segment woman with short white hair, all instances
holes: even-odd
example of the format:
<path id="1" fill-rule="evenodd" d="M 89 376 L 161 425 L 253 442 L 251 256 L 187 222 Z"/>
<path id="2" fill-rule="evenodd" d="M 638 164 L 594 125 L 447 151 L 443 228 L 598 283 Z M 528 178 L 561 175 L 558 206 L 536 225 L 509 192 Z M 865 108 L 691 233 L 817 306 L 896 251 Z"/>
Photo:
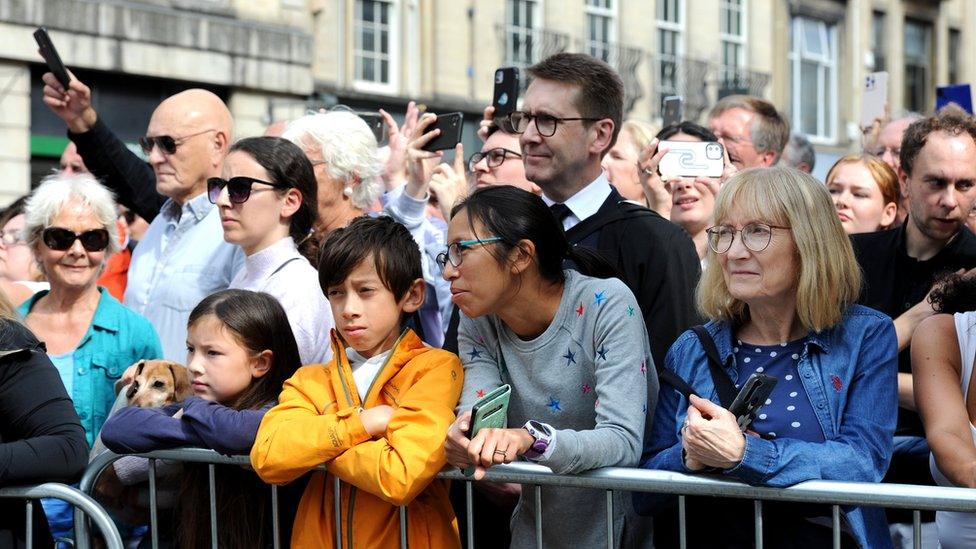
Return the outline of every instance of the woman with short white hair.
<path id="1" fill-rule="evenodd" d="M 148 320 L 123 306 L 103 288 L 97 287 L 97 280 L 110 256 L 119 249 L 116 221 L 116 205 L 112 195 L 88 173 L 69 176 L 55 175 L 46 178 L 28 199 L 25 209 L 27 239 L 40 268 L 51 284 L 51 288 L 37 293 L 18 308 L 27 325 L 46 346 L 48 355 L 56 367 L 85 429 L 88 445 L 92 444 L 109 413 L 115 398 L 114 385 L 128 366 L 140 360 L 162 358 L 162 350 L 158 336 Z M 67 535 L 72 525 L 70 506 L 45 500 L 45 509 L 56 537 Z"/>
<path id="2" fill-rule="evenodd" d="M 281 137 L 299 145 L 312 163 L 318 185 L 317 198 L 318 222 L 316 229 L 321 239 L 335 229 L 347 226 L 354 219 L 370 211 L 383 189 L 380 177 L 383 167 L 378 155 L 376 138 L 366 123 L 354 113 L 346 111 L 333 111 L 306 115 L 291 122 Z"/>

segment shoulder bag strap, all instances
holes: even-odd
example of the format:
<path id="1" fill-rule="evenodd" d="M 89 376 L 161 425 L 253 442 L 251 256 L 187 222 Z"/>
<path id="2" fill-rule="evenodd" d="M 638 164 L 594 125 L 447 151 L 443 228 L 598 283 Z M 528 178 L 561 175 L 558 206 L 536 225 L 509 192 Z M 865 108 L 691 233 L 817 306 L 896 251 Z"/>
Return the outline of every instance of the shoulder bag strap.
<path id="1" fill-rule="evenodd" d="M 736 395 L 736 391 L 731 379 L 725 369 L 719 357 L 718 351 L 712 338 L 703 325 L 699 325 L 692 328 L 694 332 L 699 339 L 706 353 L 713 382 L 719 397 L 720 403 L 723 407 L 728 408 L 732 403 Z"/>

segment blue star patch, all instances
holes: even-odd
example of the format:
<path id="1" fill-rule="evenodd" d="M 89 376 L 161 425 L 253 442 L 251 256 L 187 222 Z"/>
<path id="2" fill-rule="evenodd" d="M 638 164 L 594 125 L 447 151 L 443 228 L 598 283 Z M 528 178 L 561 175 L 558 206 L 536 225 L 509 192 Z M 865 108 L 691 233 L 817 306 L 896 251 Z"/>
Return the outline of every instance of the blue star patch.
<path id="1" fill-rule="evenodd" d="M 564 358 L 568 361 L 567 362 L 566 366 L 569 366 L 570 364 L 574 364 L 576 363 L 575 354 L 570 350 L 572 349 L 568 349 L 566 354 L 561 357 Z"/>
<path id="2" fill-rule="evenodd" d="M 476 358 L 480 358 L 481 354 L 477 349 L 478 348 L 472 348 L 469 352 L 469 358 L 470 360 L 474 360 Z"/>
<path id="3" fill-rule="evenodd" d="M 627 311 L 628 316 L 634 316 L 635 312 L 635 308 L 632 306 L 628 306 Z"/>
<path id="4" fill-rule="evenodd" d="M 607 360 L 607 356 L 608 350 L 605 345 L 602 345 L 601 348 L 596 351 L 600 359 Z"/>
<path id="5" fill-rule="evenodd" d="M 595 294 L 594 304 L 597 305 L 601 305 L 603 301 L 607 299 L 605 294 L 606 294 L 605 290 L 600 292 Z"/>
<path id="6" fill-rule="evenodd" d="M 547 406 L 550 412 L 554 413 L 562 411 L 559 400 L 551 396 L 549 398 L 549 402 Z"/>

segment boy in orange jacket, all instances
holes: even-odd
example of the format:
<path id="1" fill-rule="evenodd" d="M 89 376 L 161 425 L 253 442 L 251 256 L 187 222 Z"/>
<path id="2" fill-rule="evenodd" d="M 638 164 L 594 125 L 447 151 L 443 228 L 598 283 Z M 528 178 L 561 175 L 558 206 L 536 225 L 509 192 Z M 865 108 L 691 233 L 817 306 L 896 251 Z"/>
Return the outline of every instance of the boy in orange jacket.
<path id="1" fill-rule="evenodd" d="M 331 305 L 336 327 L 332 334 L 334 357 L 330 363 L 304 366 L 285 383 L 277 405 L 265 414 L 249 459 L 262 480 L 276 484 L 289 483 L 324 462 L 328 472 L 315 471 L 303 495 L 294 524 L 292 547 L 311 548 L 398 547 L 401 515 L 407 522 L 407 541 L 411 548 L 451 548 L 460 546 L 456 519 L 449 500 L 447 482 L 433 479 L 445 464 L 444 443 L 462 387 L 463 371 L 457 356 L 446 351 L 426 347 L 412 330 L 400 331 L 404 316 L 417 310 L 424 302 L 425 290 L 419 248 L 406 228 L 387 217 L 361 218 L 332 233 L 323 245 L 319 268 L 320 283 Z M 339 503 L 335 503 L 334 477 L 340 480 Z M 406 506 L 406 514 L 400 515 L 398 506 Z"/>

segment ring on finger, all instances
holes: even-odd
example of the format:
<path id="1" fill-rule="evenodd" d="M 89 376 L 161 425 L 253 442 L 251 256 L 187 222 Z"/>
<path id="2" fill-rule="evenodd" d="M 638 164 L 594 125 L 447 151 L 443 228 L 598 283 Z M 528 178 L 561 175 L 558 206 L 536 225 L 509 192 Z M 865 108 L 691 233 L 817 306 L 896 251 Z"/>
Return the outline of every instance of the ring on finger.
<path id="1" fill-rule="evenodd" d="M 496 449 L 493 453 L 495 454 L 502 455 L 506 455 L 506 451 L 504 450 L 500 450 Z"/>
<path id="2" fill-rule="evenodd" d="M 653 175 L 653 171 L 649 168 L 646 167 L 642 169 L 642 172 L 645 174 L 643 175 L 651 176 Z"/>

